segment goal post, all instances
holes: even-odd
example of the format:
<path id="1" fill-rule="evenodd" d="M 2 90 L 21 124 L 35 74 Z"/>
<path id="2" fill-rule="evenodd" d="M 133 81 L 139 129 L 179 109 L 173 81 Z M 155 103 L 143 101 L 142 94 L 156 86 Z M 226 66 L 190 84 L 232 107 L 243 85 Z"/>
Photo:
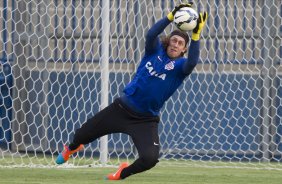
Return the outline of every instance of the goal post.
<path id="1" fill-rule="evenodd" d="M 120 95 L 124 87 L 132 78 L 144 53 L 144 39 L 147 31 L 156 21 L 165 16 L 176 5 L 175 1 L 105 0 L 61 0 L 45 1 L 2 0 L 0 6 L 0 167 L 27 166 L 56 167 L 54 160 L 65 144 L 72 140 L 75 130 Z M 281 42 L 282 6 L 280 0 L 253 1 L 249 0 L 214 0 L 210 1 L 196 0 L 193 6 L 198 11 L 208 11 L 209 16 L 201 37 L 201 46 L 200 61 L 193 72 L 167 102 L 161 110 L 159 128 L 161 150 L 160 155 L 161 163 L 169 164 L 244 167 L 282 169 L 282 125 L 282 51 Z M 76 166 L 116 164 L 124 159 L 134 160 L 138 155 L 132 141 L 126 134 L 111 134 L 88 144 L 82 152 L 73 156 L 69 163 Z M 168 34 L 176 27 L 171 23 L 162 34 Z"/>
<path id="2" fill-rule="evenodd" d="M 102 22 L 101 31 L 102 29 L 102 44 L 101 59 L 100 63 L 101 67 L 101 109 L 105 108 L 108 104 L 109 98 L 108 100 L 109 82 L 109 49 L 110 25 L 109 15 L 110 13 L 110 2 L 109 0 L 105 0 L 102 4 L 102 10 L 101 16 L 103 17 Z M 100 157 L 101 163 L 105 164 L 107 163 L 108 145 L 108 136 L 106 135 L 101 138 L 100 149 Z"/>

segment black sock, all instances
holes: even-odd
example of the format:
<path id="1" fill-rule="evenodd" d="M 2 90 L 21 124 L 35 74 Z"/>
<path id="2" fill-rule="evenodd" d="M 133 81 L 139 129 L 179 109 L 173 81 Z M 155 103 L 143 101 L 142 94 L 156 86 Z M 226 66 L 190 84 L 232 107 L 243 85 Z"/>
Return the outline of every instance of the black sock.
<path id="1" fill-rule="evenodd" d="M 71 142 L 69 146 L 68 146 L 70 150 L 74 150 L 78 148 L 79 146 L 79 145 L 72 143 Z"/>

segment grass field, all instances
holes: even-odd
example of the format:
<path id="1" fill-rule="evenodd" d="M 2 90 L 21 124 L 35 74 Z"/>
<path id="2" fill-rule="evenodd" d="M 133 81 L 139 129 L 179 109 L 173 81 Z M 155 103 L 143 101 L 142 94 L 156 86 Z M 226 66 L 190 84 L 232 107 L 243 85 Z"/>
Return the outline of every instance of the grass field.
<path id="1" fill-rule="evenodd" d="M 74 168 L 70 169 L 60 168 L 53 168 L 49 169 L 43 168 L 0 168 L 0 184 L 58 184 L 62 183 L 71 184 L 94 184 L 98 183 L 100 184 L 117 183 L 132 184 L 130 183 L 139 184 L 175 184 L 173 183 L 182 184 L 266 184 L 281 184 L 282 180 L 282 170 L 265 170 L 230 168 L 213 168 L 191 167 L 172 167 L 156 166 L 156 167 L 146 172 L 135 175 L 121 181 L 108 181 L 103 178 L 109 173 L 114 172 L 117 168 Z"/>

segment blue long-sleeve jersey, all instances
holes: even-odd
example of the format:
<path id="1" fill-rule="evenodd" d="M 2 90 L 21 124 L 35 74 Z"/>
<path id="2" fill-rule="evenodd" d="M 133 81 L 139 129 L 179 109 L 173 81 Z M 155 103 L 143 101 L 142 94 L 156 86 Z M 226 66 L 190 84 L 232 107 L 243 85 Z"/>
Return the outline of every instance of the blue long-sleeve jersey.
<path id="1" fill-rule="evenodd" d="M 165 17 L 152 26 L 149 30 L 146 36 L 145 50 L 145 54 L 132 81 L 125 87 L 124 92 L 125 95 L 122 98 L 125 103 L 135 111 L 146 114 L 154 115 L 158 115 L 160 110 L 165 102 L 176 90 L 182 83 L 185 78 L 194 70 L 199 58 L 199 41 L 193 41 L 192 39 L 189 49 L 188 58 L 181 57 L 174 59 L 169 58 L 165 49 L 159 40 L 158 36 L 171 22 Z"/>

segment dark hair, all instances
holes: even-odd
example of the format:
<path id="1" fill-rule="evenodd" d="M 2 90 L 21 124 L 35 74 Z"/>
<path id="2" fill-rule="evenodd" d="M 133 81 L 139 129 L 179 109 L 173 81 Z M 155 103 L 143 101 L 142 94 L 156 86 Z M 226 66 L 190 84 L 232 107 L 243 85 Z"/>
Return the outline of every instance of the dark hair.
<path id="1" fill-rule="evenodd" d="M 166 50 L 169 44 L 169 42 L 170 36 L 168 36 L 162 35 L 160 38 L 162 44 L 165 50 Z"/>

